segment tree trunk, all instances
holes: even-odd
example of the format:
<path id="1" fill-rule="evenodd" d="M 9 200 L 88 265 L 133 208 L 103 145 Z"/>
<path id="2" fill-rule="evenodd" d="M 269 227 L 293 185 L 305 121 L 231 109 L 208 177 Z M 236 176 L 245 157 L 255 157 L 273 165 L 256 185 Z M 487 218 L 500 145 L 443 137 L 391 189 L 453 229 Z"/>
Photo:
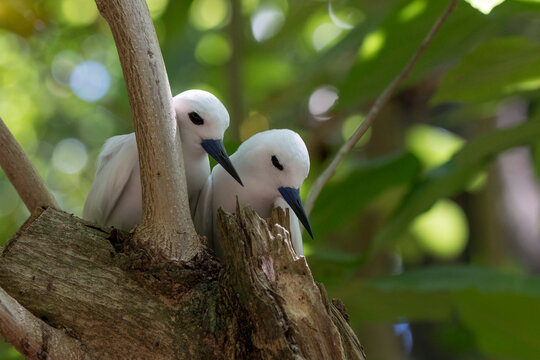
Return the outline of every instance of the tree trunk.
<path id="1" fill-rule="evenodd" d="M 145 253 L 134 248 L 129 234 L 99 228 L 74 216 L 49 207 L 35 214 L 4 247 L 0 264 L 0 286 L 19 303 L 74 343 L 68 352 L 42 345 L 38 350 L 25 348 L 26 338 L 11 343 L 28 358 L 41 359 L 52 350 L 56 351 L 56 358 L 113 358 L 244 359 L 364 359 L 362 347 L 348 324 L 344 307 L 340 301 L 329 302 L 323 286 L 314 282 L 304 257 L 296 257 L 286 229 L 276 224 L 270 226 L 250 208 L 237 209 L 237 215 L 218 212 L 219 229 L 225 254 L 225 266 L 206 253 L 189 263 L 169 263 L 156 268 Z M 277 208 L 273 219 L 283 219 L 283 211 Z"/>

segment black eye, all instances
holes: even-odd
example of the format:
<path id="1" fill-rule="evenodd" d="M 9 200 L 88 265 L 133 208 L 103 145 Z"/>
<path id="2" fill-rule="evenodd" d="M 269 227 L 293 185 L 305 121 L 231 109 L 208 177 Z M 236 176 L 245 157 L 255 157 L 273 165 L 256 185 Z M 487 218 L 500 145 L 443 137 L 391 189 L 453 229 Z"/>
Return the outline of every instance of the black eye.
<path id="1" fill-rule="evenodd" d="M 281 171 L 283 170 L 283 166 L 281 165 L 279 161 L 275 155 L 273 155 L 271 159 L 272 160 L 272 164 L 278 169 Z"/>
<path id="2" fill-rule="evenodd" d="M 202 119 L 198 113 L 194 112 L 190 112 L 188 115 L 191 121 L 196 125 L 202 125 L 204 124 L 204 120 Z"/>

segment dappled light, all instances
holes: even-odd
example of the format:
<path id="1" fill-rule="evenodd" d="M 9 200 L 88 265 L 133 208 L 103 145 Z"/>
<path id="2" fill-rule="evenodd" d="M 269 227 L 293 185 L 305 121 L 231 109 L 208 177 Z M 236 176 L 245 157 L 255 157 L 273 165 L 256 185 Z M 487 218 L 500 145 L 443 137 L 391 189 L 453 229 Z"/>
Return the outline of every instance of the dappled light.
<path id="1" fill-rule="evenodd" d="M 222 65 L 229 61 L 231 54 L 231 48 L 227 38 L 220 34 L 207 34 L 202 37 L 195 49 L 195 55 L 198 61 L 210 65 Z"/>
<path id="2" fill-rule="evenodd" d="M 87 160 L 87 154 L 86 147 L 78 139 L 65 139 L 61 141 L 55 146 L 52 157 L 53 165 L 59 170 L 67 174 L 74 174 L 82 170 L 86 164 Z"/>
<path id="3" fill-rule="evenodd" d="M 81 0 L 77 1 L 67 0 L 61 0 L 61 13 L 62 17 L 61 19 L 71 25 L 78 26 L 86 26 L 92 24 L 98 17 L 98 12 L 94 2 L 91 0 Z"/>
<path id="4" fill-rule="evenodd" d="M 346 118 L 343 123 L 342 128 L 342 133 L 343 141 L 345 141 L 351 137 L 359 126 L 365 121 L 365 116 L 358 114 L 353 114 Z M 362 146 L 368 143 L 371 138 L 371 134 L 372 130 L 368 129 L 366 133 L 362 138 L 355 146 Z"/>
<path id="5" fill-rule="evenodd" d="M 190 10 L 190 21 L 193 26 L 199 30 L 207 30 L 223 26 L 228 19 L 229 13 L 229 8 L 228 3 L 224 0 L 196 0 L 191 3 Z"/>
<path id="6" fill-rule="evenodd" d="M 385 43 L 385 34 L 383 30 L 379 30 L 366 34 L 359 52 L 360 59 L 366 61 L 375 58 L 382 49 Z"/>
<path id="7" fill-rule="evenodd" d="M 418 241 L 420 245 L 428 254 L 437 258 L 447 260 L 457 258 L 463 251 L 467 243 L 469 234 L 468 224 L 464 213 L 460 207 L 452 201 L 445 199 L 441 199 L 429 210 L 425 213 L 417 217 L 411 226 L 411 231 Z"/>
<path id="8" fill-rule="evenodd" d="M 316 120 L 322 121 L 327 120 L 331 117 L 327 115 L 327 114 L 337 101 L 339 97 L 337 88 L 329 85 L 325 85 L 317 88 L 310 96 L 309 101 L 309 110 Z"/>
<path id="9" fill-rule="evenodd" d="M 427 0 L 414 0 L 407 5 L 399 12 L 398 17 L 402 22 L 407 22 L 412 20 L 423 13 L 426 9 L 427 5 Z"/>
<path id="10" fill-rule="evenodd" d="M 477 9 L 481 12 L 485 14 L 489 14 L 493 8 L 502 3 L 505 0 L 466 0 L 470 5 Z"/>
<path id="11" fill-rule="evenodd" d="M 165 12 L 165 11 L 169 2 L 169 0 L 148 0 L 147 2 L 150 13 L 153 19 L 158 18 Z"/>
<path id="12" fill-rule="evenodd" d="M 406 142 L 407 148 L 419 158 L 423 162 L 428 170 L 442 164 L 450 159 L 464 144 L 464 140 L 460 137 L 444 129 L 433 127 L 426 125 L 415 125 L 410 128 L 406 136 Z"/>
<path id="13" fill-rule="evenodd" d="M 104 96 L 109 89 L 110 83 L 110 76 L 108 71 L 101 63 L 94 61 L 87 61 L 78 64 L 71 73 L 69 83 L 71 89 L 78 98 L 90 102 L 95 102 Z"/>
<path id="14" fill-rule="evenodd" d="M 285 20 L 285 16 L 283 12 L 279 7 L 270 5 L 263 5 L 252 14 L 251 21 L 251 28 L 254 39 L 259 42 L 266 40 L 276 35 L 283 25 Z"/>

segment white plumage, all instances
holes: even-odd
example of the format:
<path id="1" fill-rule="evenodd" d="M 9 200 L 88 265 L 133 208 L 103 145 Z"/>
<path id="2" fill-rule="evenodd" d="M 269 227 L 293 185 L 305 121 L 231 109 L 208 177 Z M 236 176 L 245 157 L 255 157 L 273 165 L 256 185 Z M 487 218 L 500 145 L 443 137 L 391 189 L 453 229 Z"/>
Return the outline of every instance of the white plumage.
<path id="1" fill-rule="evenodd" d="M 142 200 L 138 154 L 135 133 L 113 137 L 107 140 L 98 158 L 98 164 L 94 182 L 87 197 L 83 212 L 83 218 L 103 226 L 113 226 L 127 231 L 140 222 L 142 215 Z M 223 135 L 229 124 L 229 115 L 225 107 L 214 95 L 202 90 L 188 90 L 174 97 L 173 103 L 181 138 L 190 208 L 193 217 L 201 189 L 210 173 L 210 168 L 207 153 L 212 156 L 240 181 L 223 147 L 222 141 Z"/>
<path id="2" fill-rule="evenodd" d="M 301 137 L 289 129 L 265 131 L 257 134 L 246 140 L 230 158 L 232 163 L 237 170 L 244 183 L 243 187 L 233 181 L 230 176 L 226 176 L 225 170 L 221 166 L 217 165 L 209 176 L 201 193 L 194 220 L 199 233 L 205 235 L 214 246 L 217 253 L 221 255 L 217 234 L 215 230 L 216 211 L 220 207 L 229 212 L 235 212 L 237 195 L 241 205 L 250 205 L 261 217 L 269 217 L 273 208 L 279 206 L 290 209 L 291 221 L 291 233 L 294 249 L 298 255 L 303 255 L 300 220 L 311 234 L 311 230 L 301 203 L 299 195 L 299 190 L 309 171 L 309 157 L 307 149 Z"/>

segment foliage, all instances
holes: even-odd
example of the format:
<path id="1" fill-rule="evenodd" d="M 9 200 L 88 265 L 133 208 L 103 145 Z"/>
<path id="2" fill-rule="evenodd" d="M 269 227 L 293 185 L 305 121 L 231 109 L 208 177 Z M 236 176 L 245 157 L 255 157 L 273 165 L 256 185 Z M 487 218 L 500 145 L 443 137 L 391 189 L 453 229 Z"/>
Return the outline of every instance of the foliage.
<path id="1" fill-rule="evenodd" d="M 316 203 L 311 218 L 315 240 L 304 239 L 306 254 L 315 277 L 325 282 L 331 297 L 341 297 L 351 312 L 351 319 L 370 358 L 534 359 L 539 352 L 537 305 L 540 287 L 534 274 L 540 257 L 517 234 L 508 230 L 521 227 L 520 216 L 513 216 L 501 173 L 498 155 L 517 146 L 533 146 L 532 156 L 539 170 L 539 134 L 540 45 L 538 41 L 539 0 L 480 1 L 460 1 L 399 92 L 383 110 L 369 136 L 345 160 Z M 252 133 L 270 128 L 291 128 L 301 133 L 311 153 L 311 172 L 302 189 L 303 196 L 356 123 L 361 122 L 375 96 L 380 93 L 408 61 L 447 2 L 422 0 L 359 1 L 343 0 L 321 1 L 241 0 L 241 19 L 231 18 L 230 0 L 197 0 L 189 1 L 148 0 L 174 93 L 193 87 L 213 91 L 238 118 L 233 118 L 225 140 L 229 154 Z M 5 0 L 0 3 L 0 114 L 30 157 L 64 209 L 80 216 L 85 197 L 92 182 L 97 154 L 107 137 L 132 131 L 129 105 L 114 43 L 92 0 Z M 0 172 L 0 241 L 8 240 L 29 215 L 5 176 Z M 404 339 L 402 331 L 397 339 L 390 324 L 405 323 L 412 339 L 412 351 L 405 341 L 394 348 L 386 345 Z M 366 335 L 383 325 L 389 331 L 375 340 Z M 522 180 L 534 164 L 528 158 L 523 171 L 513 175 Z M 239 21 L 243 32 L 230 34 L 230 21 Z M 524 219 L 535 199 L 523 198 Z M 232 62 L 239 61 L 240 74 L 234 76 Z M 240 109 L 231 109 L 233 98 L 240 98 Z M 2 346 L 2 359 L 14 351 Z M 231 55 L 237 46 L 241 51 L 239 59 Z M 461 241 L 461 246 L 453 247 L 448 242 Z"/>

